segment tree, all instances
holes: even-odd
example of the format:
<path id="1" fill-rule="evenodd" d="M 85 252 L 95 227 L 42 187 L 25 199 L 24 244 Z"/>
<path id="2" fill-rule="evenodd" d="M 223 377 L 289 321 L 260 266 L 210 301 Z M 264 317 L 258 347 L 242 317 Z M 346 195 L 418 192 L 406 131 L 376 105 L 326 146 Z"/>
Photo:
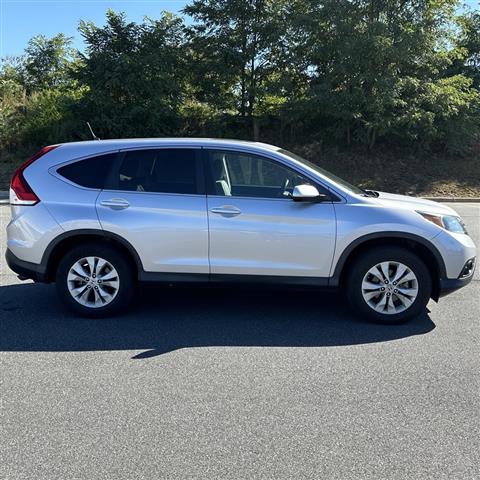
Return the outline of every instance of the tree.
<path id="1" fill-rule="evenodd" d="M 110 10 L 107 13 L 107 24 L 103 27 L 98 27 L 91 23 L 81 22 L 80 31 L 87 45 L 85 53 L 81 55 L 82 66 L 78 71 L 78 79 L 88 90 L 83 103 L 81 113 L 85 120 L 91 121 L 101 136 L 137 136 L 173 134 L 178 127 L 179 109 L 183 99 L 184 85 L 185 56 L 183 36 L 184 28 L 182 20 L 169 13 L 164 13 L 158 21 L 146 18 L 142 24 L 127 22 L 124 13 L 117 14 Z"/>
<path id="2" fill-rule="evenodd" d="M 11 149 L 15 142 L 18 132 L 18 122 L 16 119 L 16 113 L 25 103 L 26 96 L 19 70 L 23 63 L 21 57 L 14 57 L 12 58 L 5 58 L 1 60 L 0 65 L 0 145 L 5 149 Z"/>
<path id="3" fill-rule="evenodd" d="M 265 94 L 272 85 L 270 81 L 278 66 L 277 61 L 282 44 L 283 24 L 286 2 L 282 0 L 195 0 L 185 8 L 183 12 L 193 17 L 195 22 L 189 31 L 194 58 L 202 59 L 202 65 L 198 71 L 209 82 L 201 82 L 198 94 L 207 100 L 219 95 L 224 106 L 236 108 L 241 117 L 253 119 L 257 109 L 261 104 Z M 258 135 L 254 122 L 254 136 Z"/>
<path id="4" fill-rule="evenodd" d="M 43 137 L 55 141 L 87 136 L 84 122 L 89 121 L 102 138 L 135 136 L 190 135 L 246 137 L 281 143 L 308 143 L 316 141 L 333 144 L 360 144 L 372 149 L 379 143 L 414 148 L 450 150 L 461 154 L 478 140 L 480 116 L 480 15 L 479 11 L 456 14 L 457 0 L 193 0 L 183 11 L 194 19 L 187 27 L 181 18 L 165 12 L 156 20 L 146 18 L 140 23 L 128 22 L 125 14 L 108 11 L 104 27 L 81 21 L 79 29 L 87 45 L 83 53 L 73 52 L 70 39 L 61 34 L 51 38 L 33 37 L 22 57 L 3 61 L 0 68 L 0 148 L 14 150 L 17 145 L 40 142 Z"/>
<path id="5" fill-rule="evenodd" d="M 431 81 L 444 66 L 446 42 L 449 23 L 453 17 L 456 0 L 437 0 L 428 2 L 415 0 L 324 0 L 307 2 L 306 27 L 309 33 L 309 45 L 308 52 L 312 73 L 310 96 L 322 112 L 333 119 L 338 131 L 350 143 L 355 139 L 372 148 L 379 137 L 388 135 L 402 101 L 409 102 L 413 98 L 400 98 L 403 92 L 402 83 L 409 78 L 421 81 Z"/>
<path id="6" fill-rule="evenodd" d="M 456 48 L 457 55 L 453 60 L 453 64 L 447 73 L 452 75 L 457 74 L 462 74 L 472 79 L 475 88 L 480 88 L 480 11 L 474 11 L 460 16 L 457 21 L 459 26 L 460 31 L 454 39 L 453 42 Z"/>
<path id="7" fill-rule="evenodd" d="M 75 56 L 74 50 L 71 48 L 72 42 L 72 38 L 61 33 L 51 38 L 41 35 L 34 37 L 29 41 L 26 50 L 22 70 L 23 82 L 28 92 L 37 91 L 43 89 L 47 89 L 58 88 L 64 86 L 69 86 L 71 79 L 69 68 Z"/>

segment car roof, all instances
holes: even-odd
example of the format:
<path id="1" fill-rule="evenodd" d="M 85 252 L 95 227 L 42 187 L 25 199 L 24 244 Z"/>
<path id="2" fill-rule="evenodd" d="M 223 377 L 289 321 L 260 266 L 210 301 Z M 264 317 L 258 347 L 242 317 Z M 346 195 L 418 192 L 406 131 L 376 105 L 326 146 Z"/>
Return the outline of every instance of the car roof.
<path id="1" fill-rule="evenodd" d="M 68 146 L 73 148 L 80 147 L 93 147 L 100 150 L 107 149 L 114 149 L 168 145 L 177 146 L 187 146 L 216 147 L 249 147 L 261 150 L 276 151 L 280 149 L 280 147 L 264 143 L 243 140 L 229 139 L 201 138 L 189 138 L 174 137 L 170 138 L 142 138 L 120 139 L 97 140 L 74 142 L 60 144 L 64 147 Z"/>

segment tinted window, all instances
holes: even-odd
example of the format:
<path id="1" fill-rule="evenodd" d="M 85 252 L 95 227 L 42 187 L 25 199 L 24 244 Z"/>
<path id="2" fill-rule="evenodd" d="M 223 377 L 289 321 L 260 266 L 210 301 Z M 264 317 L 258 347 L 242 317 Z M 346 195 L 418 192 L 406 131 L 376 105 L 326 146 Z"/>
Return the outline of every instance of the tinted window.
<path id="1" fill-rule="evenodd" d="M 102 155 L 75 162 L 67 165 L 58 169 L 58 173 L 67 179 L 81 186 L 89 188 L 100 189 L 104 188 L 105 182 L 110 171 L 117 154 L 113 152 L 112 154 Z"/>
<path id="2" fill-rule="evenodd" d="M 275 161 L 259 156 L 240 152 L 222 151 L 210 151 L 209 156 L 211 179 L 209 193 L 214 195 L 274 198 L 284 198 L 289 196 L 296 185 L 311 183 L 307 178 L 291 169 Z"/>
<path id="3" fill-rule="evenodd" d="M 126 152 L 118 172 L 117 189 L 127 191 L 138 191 L 168 193 L 197 194 L 196 154 L 194 149 L 148 149 Z"/>

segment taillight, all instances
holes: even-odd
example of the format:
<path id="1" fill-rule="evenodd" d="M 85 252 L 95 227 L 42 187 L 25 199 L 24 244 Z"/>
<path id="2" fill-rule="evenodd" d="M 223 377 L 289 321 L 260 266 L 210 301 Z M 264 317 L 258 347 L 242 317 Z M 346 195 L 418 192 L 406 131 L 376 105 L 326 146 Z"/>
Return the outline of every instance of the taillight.
<path id="1" fill-rule="evenodd" d="M 14 173 L 11 181 L 10 190 L 10 204 L 15 205 L 36 205 L 40 200 L 25 179 L 23 173 L 25 169 L 42 156 L 59 146 L 59 144 L 42 148 L 39 152 L 21 165 Z"/>

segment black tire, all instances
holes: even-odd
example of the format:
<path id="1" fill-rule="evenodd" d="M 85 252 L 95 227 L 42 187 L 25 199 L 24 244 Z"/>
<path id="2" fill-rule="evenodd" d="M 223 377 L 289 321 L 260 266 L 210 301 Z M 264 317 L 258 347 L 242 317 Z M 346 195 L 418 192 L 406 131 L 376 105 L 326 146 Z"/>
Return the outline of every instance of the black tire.
<path id="1" fill-rule="evenodd" d="M 74 247 L 65 254 L 59 263 L 56 274 L 56 283 L 57 291 L 62 302 L 70 309 L 76 313 L 86 317 L 95 318 L 106 317 L 111 316 L 125 309 L 131 303 L 135 288 L 134 273 L 127 259 L 116 249 L 107 245 L 93 243 L 89 243 L 81 246 Z M 108 261 L 114 268 L 118 274 L 119 284 L 117 292 L 113 299 L 106 305 L 94 308 L 82 305 L 73 297 L 69 290 L 68 275 L 70 270 L 75 263 L 81 259 L 88 257 L 97 257 Z"/>
<path id="2" fill-rule="evenodd" d="M 403 248 L 397 247 L 382 247 L 370 250 L 361 254 L 349 268 L 345 284 L 347 297 L 351 308 L 359 316 L 374 322 L 386 324 L 396 324 L 408 321 L 424 312 L 431 295 L 432 287 L 432 280 L 428 268 L 417 255 Z M 364 298 L 362 292 L 362 283 L 365 276 L 370 269 L 380 263 L 389 262 L 399 262 L 408 267 L 416 275 L 418 290 L 417 297 L 410 306 L 401 312 L 388 314 L 379 312 L 370 306 Z M 392 293 L 389 301 L 394 298 Z"/>

